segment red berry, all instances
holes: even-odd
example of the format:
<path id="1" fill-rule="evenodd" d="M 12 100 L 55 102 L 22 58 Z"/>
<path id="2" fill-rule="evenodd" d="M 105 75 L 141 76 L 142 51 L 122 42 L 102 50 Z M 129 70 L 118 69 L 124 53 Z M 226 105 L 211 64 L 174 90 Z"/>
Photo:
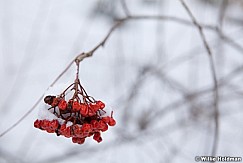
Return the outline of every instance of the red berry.
<path id="1" fill-rule="evenodd" d="M 100 132 L 96 132 L 93 137 L 94 141 L 95 139 L 99 144 L 102 140 L 102 138 Z"/>
<path id="2" fill-rule="evenodd" d="M 72 105 L 73 110 L 75 111 L 79 111 L 81 107 L 80 103 L 78 101 L 74 101 Z"/>
<path id="3" fill-rule="evenodd" d="M 95 112 L 89 107 L 88 110 L 88 116 L 90 116 L 90 117 L 95 115 L 97 113 Z"/>
<path id="4" fill-rule="evenodd" d="M 34 123 L 34 127 L 36 128 L 40 128 L 41 126 L 41 120 L 39 120 L 37 119 Z"/>
<path id="5" fill-rule="evenodd" d="M 65 100 L 61 100 L 58 105 L 59 109 L 61 110 L 65 110 L 67 107 L 67 102 Z"/>
<path id="6" fill-rule="evenodd" d="M 79 144 L 83 144 L 85 142 L 85 138 L 77 138 L 77 143 Z"/>
<path id="7" fill-rule="evenodd" d="M 103 121 L 99 121 L 99 130 L 101 130 L 103 132 L 108 130 L 108 125 Z"/>
<path id="8" fill-rule="evenodd" d="M 72 137 L 72 141 L 73 143 L 77 143 L 78 142 L 78 138 L 76 137 Z"/>
<path id="9" fill-rule="evenodd" d="M 80 114 L 83 116 L 87 116 L 89 111 L 88 108 L 89 107 L 85 104 L 81 103 L 80 106 L 81 104 L 80 110 Z"/>
<path id="10" fill-rule="evenodd" d="M 92 128 L 93 132 L 99 131 L 99 124 L 97 120 L 92 120 L 91 123 Z"/>
<path id="11" fill-rule="evenodd" d="M 70 127 L 66 127 L 64 130 L 64 136 L 68 138 L 72 137 L 71 136 L 71 127 L 69 126 Z"/>
<path id="12" fill-rule="evenodd" d="M 81 127 L 78 126 L 80 125 L 73 125 L 72 128 L 74 136 L 81 137 L 82 137 L 82 134 Z"/>
<path id="13" fill-rule="evenodd" d="M 92 133 L 92 126 L 89 124 L 85 123 L 84 125 L 83 123 L 83 127 L 82 125 L 81 130 L 84 136 L 88 136 L 91 131 Z"/>
<path id="14" fill-rule="evenodd" d="M 49 128 L 50 124 L 50 121 L 46 120 L 43 120 L 41 124 L 41 128 L 45 130 Z"/>
<path id="15" fill-rule="evenodd" d="M 108 116 L 104 117 L 103 116 L 101 120 L 105 122 L 105 123 L 109 123 L 110 119 L 110 117 Z"/>
<path id="16" fill-rule="evenodd" d="M 100 108 L 100 106 L 94 103 L 90 103 L 92 104 L 89 104 L 89 108 L 93 111 L 91 112 L 95 112 L 93 113 L 97 112 Z"/>
<path id="17" fill-rule="evenodd" d="M 52 107 L 56 107 L 59 103 L 60 99 L 61 98 L 58 97 L 54 98 L 51 104 Z"/>
<path id="18" fill-rule="evenodd" d="M 51 128 L 48 128 L 45 130 L 49 133 L 54 133 L 56 131 Z"/>
<path id="19" fill-rule="evenodd" d="M 59 124 L 58 120 L 52 120 L 50 123 L 50 128 L 55 131 L 58 127 L 59 125 Z"/>
<path id="20" fill-rule="evenodd" d="M 110 121 L 108 123 L 109 126 L 115 126 L 116 125 L 116 121 L 112 118 L 110 118 Z"/>
<path id="21" fill-rule="evenodd" d="M 58 129 L 58 134 L 63 135 L 64 135 L 65 130 L 66 128 L 66 124 L 62 124 L 60 127 L 59 131 Z"/>
<path id="22" fill-rule="evenodd" d="M 99 109 L 103 109 L 105 106 L 105 104 L 101 101 L 97 101 L 96 104 L 101 108 Z"/>

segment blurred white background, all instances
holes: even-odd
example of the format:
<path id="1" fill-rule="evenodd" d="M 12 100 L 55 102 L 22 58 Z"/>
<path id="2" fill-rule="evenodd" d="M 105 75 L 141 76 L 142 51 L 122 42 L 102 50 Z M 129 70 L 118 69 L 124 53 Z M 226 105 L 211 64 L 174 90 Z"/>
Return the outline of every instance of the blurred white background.
<path id="1" fill-rule="evenodd" d="M 34 128 L 33 123 L 37 117 L 38 107 L 12 130 L 0 138 L 0 163 L 9 163 L 84 162 L 109 162 L 113 163 L 128 162 L 152 162 L 156 163 L 169 162 L 194 162 L 194 156 L 211 155 L 215 141 L 214 87 L 208 54 L 204 46 L 197 27 L 193 23 L 185 24 L 176 20 L 169 19 L 157 20 L 142 19 L 127 21 L 116 29 L 107 41 L 104 47 L 97 50 L 93 57 L 85 59 L 80 65 L 80 79 L 87 92 L 91 95 L 106 102 L 114 111 L 114 116 L 118 124 L 103 134 L 103 142 L 99 144 L 89 139 L 82 145 L 73 144 L 69 139 L 44 132 Z M 174 1 L 156 0 L 92 0 L 88 1 L 80 0 L 0 0 L 0 119 L 0 133 L 5 131 L 25 114 L 45 91 L 53 81 L 79 53 L 88 51 L 95 47 L 106 35 L 117 19 L 126 17 L 126 7 L 131 15 L 143 15 L 154 16 L 159 15 L 180 18 L 191 23 L 191 18 L 179 0 Z M 237 156 L 242 157 L 243 120 L 242 115 L 243 97 L 243 15 L 243 3 L 239 0 L 187 0 L 186 3 L 199 23 L 213 28 L 202 28 L 211 49 L 217 76 L 219 97 L 217 101 L 219 110 L 219 121 L 216 156 Z M 73 65 L 56 84 L 72 83 L 75 77 L 75 65 Z"/>

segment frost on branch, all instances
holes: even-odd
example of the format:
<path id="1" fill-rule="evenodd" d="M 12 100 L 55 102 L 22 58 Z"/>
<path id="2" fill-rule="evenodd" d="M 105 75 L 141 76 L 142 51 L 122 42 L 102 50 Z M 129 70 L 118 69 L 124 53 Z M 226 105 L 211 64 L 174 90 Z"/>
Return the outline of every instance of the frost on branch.
<path id="1" fill-rule="evenodd" d="M 34 127 L 47 131 L 49 133 L 56 133 L 57 137 L 61 135 L 67 138 L 72 138 L 73 143 L 83 144 L 86 138 L 93 136 L 93 139 L 99 143 L 102 141 L 101 132 L 104 132 L 108 130 L 108 126 L 115 126 L 116 122 L 113 117 L 113 112 L 107 114 L 105 110 L 105 105 L 101 100 L 96 100 L 92 97 L 88 95 L 84 88 L 82 86 L 79 80 L 77 75 L 75 82 L 68 86 L 61 94 L 57 95 L 49 95 L 45 96 L 44 101 L 46 105 L 39 110 L 39 115 L 38 119 L 34 123 Z"/>

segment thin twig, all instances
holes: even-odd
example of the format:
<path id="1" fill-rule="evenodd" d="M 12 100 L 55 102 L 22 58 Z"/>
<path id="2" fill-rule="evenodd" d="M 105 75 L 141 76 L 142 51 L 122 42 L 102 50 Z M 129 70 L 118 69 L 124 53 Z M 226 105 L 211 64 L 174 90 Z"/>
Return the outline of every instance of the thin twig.
<path id="1" fill-rule="evenodd" d="M 131 13 L 127 6 L 126 1 L 127 0 L 120 0 L 122 7 L 126 15 L 126 16 L 130 16 L 131 14 L 129 13 Z"/>
<path id="2" fill-rule="evenodd" d="M 154 20 L 158 20 L 171 21 L 179 24 L 192 26 L 194 24 L 189 21 L 184 19 L 171 16 L 158 16 L 140 15 L 136 15 L 132 16 L 128 16 L 124 18 L 120 19 L 117 20 L 117 21 L 111 28 L 108 32 L 106 36 L 91 50 L 88 52 L 84 52 L 80 54 L 71 61 L 66 67 L 51 84 L 50 87 L 54 85 L 66 72 L 71 66 L 74 62 L 80 62 L 84 59 L 93 56 L 94 52 L 100 48 L 100 47 L 104 46 L 108 39 L 114 31 L 124 23 L 127 21 L 132 20 L 145 20 L 149 19 Z M 10 131 L 15 127 L 21 122 L 25 119 L 24 118 L 28 116 L 39 103 L 43 97 L 45 95 L 43 94 L 31 108 L 15 123 L 6 130 L 0 134 L 0 137 L 4 136 L 4 135 Z M 200 28 L 202 31 L 202 28 L 213 30 L 215 31 L 217 28 L 213 26 L 209 25 L 201 25 L 197 23 L 197 24 Z M 226 36 L 223 37 L 227 38 Z"/>
<path id="3" fill-rule="evenodd" d="M 218 142 L 219 132 L 219 112 L 218 103 L 219 97 L 218 88 L 218 84 L 217 80 L 216 71 L 215 67 L 211 50 L 208 44 L 202 27 L 198 22 L 187 5 L 184 0 L 180 0 L 180 1 L 185 9 L 189 15 L 194 25 L 197 27 L 200 34 L 201 38 L 203 42 L 203 44 L 207 52 L 209 58 L 211 73 L 212 71 L 212 75 L 214 86 L 214 117 L 215 129 L 213 145 L 212 150 L 212 156 L 216 156 L 215 155 L 217 151 Z"/>

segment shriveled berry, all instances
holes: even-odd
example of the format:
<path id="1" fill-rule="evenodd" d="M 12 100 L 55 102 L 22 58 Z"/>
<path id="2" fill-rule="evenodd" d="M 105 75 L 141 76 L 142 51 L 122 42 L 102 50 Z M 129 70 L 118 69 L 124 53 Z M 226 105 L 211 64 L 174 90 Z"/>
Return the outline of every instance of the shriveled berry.
<path id="1" fill-rule="evenodd" d="M 45 103 L 51 105 L 53 101 L 53 99 L 57 96 L 53 96 L 49 95 L 45 97 L 44 100 Z"/>
<path id="2" fill-rule="evenodd" d="M 101 101 L 97 101 L 96 103 L 99 107 L 101 109 L 105 108 L 105 104 Z"/>
<path id="3" fill-rule="evenodd" d="M 110 118 L 110 121 L 108 123 L 109 126 L 115 126 L 116 125 L 116 121 L 112 118 Z"/>
<path id="4" fill-rule="evenodd" d="M 58 105 L 58 108 L 61 110 L 65 110 L 67 107 L 67 102 L 65 100 L 61 100 Z"/>

